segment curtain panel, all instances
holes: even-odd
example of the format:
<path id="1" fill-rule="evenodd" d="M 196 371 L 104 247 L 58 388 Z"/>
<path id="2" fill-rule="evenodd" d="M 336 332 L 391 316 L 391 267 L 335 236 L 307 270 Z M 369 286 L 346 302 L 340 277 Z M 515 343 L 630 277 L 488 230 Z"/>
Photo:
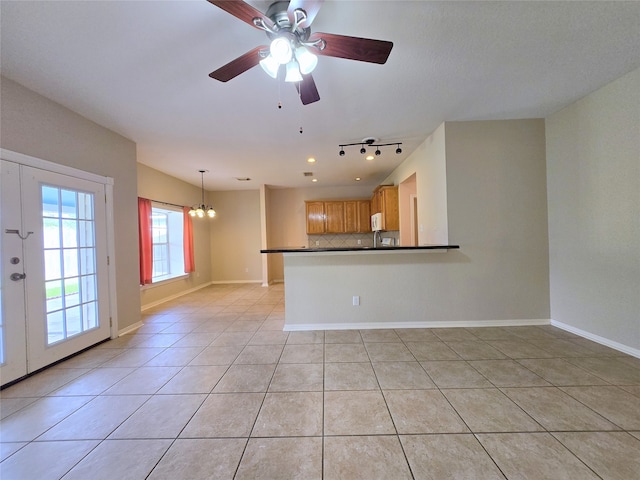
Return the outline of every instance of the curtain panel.
<path id="1" fill-rule="evenodd" d="M 140 285 L 152 284 L 153 262 L 153 250 L 152 227 L 152 222 L 151 218 L 152 212 L 151 200 L 139 197 L 138 202 L 139 245 L 140 265 Z"/>
<path id="2" fill-rule="evenodd" d="M 192 218 L 188 213 L 191 209 L 188 207 L 183 207 L 183 239 L 184 261 L 184 265 L 185 273 L 191 273 L 195 271 L 194 249 L 193 244 L 193 227 Z"/>

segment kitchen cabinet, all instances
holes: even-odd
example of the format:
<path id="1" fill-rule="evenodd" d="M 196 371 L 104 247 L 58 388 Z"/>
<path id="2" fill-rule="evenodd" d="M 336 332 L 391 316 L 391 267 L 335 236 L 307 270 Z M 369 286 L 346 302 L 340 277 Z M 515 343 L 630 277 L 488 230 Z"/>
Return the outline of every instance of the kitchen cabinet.
<path id="1" fill-rule="evenodd" d="M 371 214 L 370 201 L 366 200 L 352 200 L 344 202 L 345 214 L 345 233 L 365 233 L 371 231 L 370 220 Z"/>
<path id="2" fill-rule="evenodd" d="M 307 222 L 307 234 L 321 234 L 325 233 L 325 219 L 324 202 L 320 201 L 315 201 L 313 202 L 305 202 Z"/>
<path id="3" fill-rule="evenodd" d="M 325 233 L 345 233 L 344 211 L 345 201 L 324 201 L 325 217 Z"/>
<path id="4" fill-rule="evenodd" d="M 363 233 L 370 232 L 370 217 L 371 213 L 370 200 L 338 200 L 316 201 L 305 201 L 307 222 L 306 229 L 308 235 L 346 233 Z"/>
<path id="5" fill-rule="evenodd" d="M 382 226 L 383 230 L 399 230 L 399 216 L 398 193 L 398 187 L 391 185 L 381 185 L 374 190 L 371 202 L 371 214 L 382 213 Z"/>

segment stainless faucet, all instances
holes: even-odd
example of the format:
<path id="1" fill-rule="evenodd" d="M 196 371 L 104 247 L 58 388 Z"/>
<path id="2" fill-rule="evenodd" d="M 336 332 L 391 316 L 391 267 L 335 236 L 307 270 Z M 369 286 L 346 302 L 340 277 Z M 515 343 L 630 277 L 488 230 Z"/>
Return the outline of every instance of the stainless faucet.
<path id="1" fill-rule="evenodd" d="M 374 231 L 373 234 L 373 247 L 376 248 L 378 247 L 378 241 L 382 242 L 381 237 L 381 231 Z"/>

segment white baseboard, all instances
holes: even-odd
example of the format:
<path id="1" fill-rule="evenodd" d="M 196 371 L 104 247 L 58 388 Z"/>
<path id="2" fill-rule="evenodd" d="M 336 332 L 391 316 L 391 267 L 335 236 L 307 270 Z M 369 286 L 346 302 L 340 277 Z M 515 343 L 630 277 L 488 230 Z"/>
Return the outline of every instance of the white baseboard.
<path id="1" fill-rule="evenodd" d="M 635 357 L 640 358 L 640 350 L 594 334 L 589 332 L 555 320 L 551 320 L 551 325 L 574 334 L 624 353 Z"/>
<path id="2" fill-rule="evenodd" d="M 209 282 L 190 289 L 182 291 L 176 294 L 165 297 L 163 299 L 141 306 L 141 311 L 144 311 L 154 307 L 162 304 L 166 302 L 180 297 L 207 287 L 209 286 L 214 282 Z"/>
<path id="3" fill-rule="evenodd" d="M 473 320 L 467 321 L 405 322 L 375 322 L 341 323 L 307 324 L 284 324 L 284 331 L 334 330 L 375 329 L 399 329 L 422 328 L 481 327 L 527 326 L 550 325 L 550 319 L 520 319 L 518 320 Z"/>
<path id="4" fill-rule="evenodd" d="M 129 333 L 143 326 L 143 322 L 139 321 L 123 329 L 118 331 L 118 336 L 121 336 Z"/>
<path id="5" fill-rule="evenodd" d="M 209 283 L 213 285 L 235 284 L 253 284 L 258 283 L 262 284 L 262 280 L 228 280 L 224 281 L 213 281 Z"/>

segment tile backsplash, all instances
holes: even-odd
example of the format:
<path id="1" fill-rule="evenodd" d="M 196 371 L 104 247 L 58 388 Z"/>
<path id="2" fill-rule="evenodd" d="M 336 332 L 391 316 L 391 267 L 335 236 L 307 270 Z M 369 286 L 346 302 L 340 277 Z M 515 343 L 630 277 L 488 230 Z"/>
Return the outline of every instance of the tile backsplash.
<path id="1" fill-rule="evenodd" d="M 354 247 L 373 247 L 373 232 L 369 233 L 338 234 L 308 235 L 308 247 L 311 248 Z M 381 238 L 393 238 L 393 244 L 397 245 L 398 233 L 396 230 L 395 232 L 381 232 Z"/>

